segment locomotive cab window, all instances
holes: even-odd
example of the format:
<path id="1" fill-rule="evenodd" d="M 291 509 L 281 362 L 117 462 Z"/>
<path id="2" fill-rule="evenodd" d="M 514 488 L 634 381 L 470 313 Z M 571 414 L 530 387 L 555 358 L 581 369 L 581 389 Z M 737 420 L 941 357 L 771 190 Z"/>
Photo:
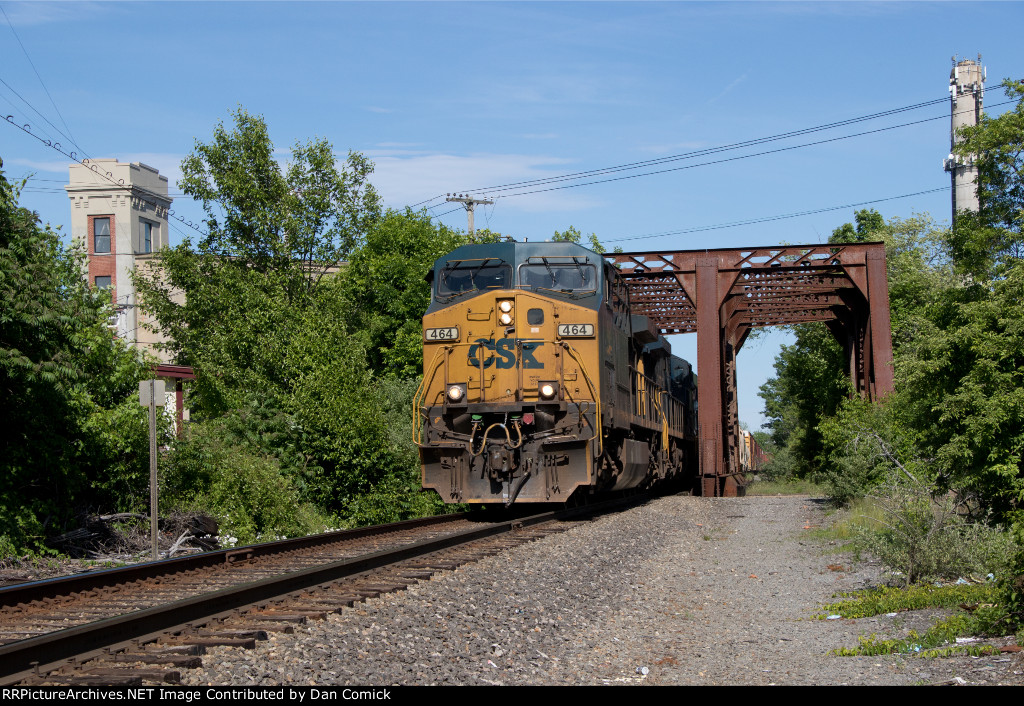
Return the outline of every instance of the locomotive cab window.
<path id="1" fill-rule="evenodd" d="M 520 286 L 535 290 L 542 289 L 563 292 L 595 292 L 597 276 L 596 269 L 593 265 L 576 262 L 553 261 L 549 258 L 533 258 L 519 267 L 519 280 Z"/>
<path id="2" fill-rule="evenodd" d="M 472 291 L 492 289 L 508 289 L 511 285 L 511 266 L 497 258 L 486 258 L 488 259 L 451 261 L 441 270 L 437 283 L 437 296 L 446 297 Z"/>

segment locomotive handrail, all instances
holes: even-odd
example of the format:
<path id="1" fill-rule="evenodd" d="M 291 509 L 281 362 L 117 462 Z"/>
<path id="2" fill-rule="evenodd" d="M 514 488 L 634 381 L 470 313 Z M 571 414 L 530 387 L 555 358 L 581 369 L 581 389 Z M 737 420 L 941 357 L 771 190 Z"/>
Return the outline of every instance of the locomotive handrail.
<path id="1" fill-rule="evenodd" d="M 558 340 L 561 345 L 576 361 L 579 365 L 583 375 L 591 392 L 596 408 L 596 415 L 595 434 L 589 441 L 596 437 L 598 440 L 598 451 L 599 455 L 603 453 L 603 440 L 601 432 L 602 427 L 601 404 L 600 397 L 594 385 L 582 359 L 574 348 L 563 340 Z"/>
<path id="2" fill-rule="evenodd" d="M 429 387 L 428 383 L 432 381 L 434 376 L 442 361 L 438 361 L 438 357 L 445 351 L 450 349 L 449 345 L 437 349 L 430 365 L 433 366 L 429 375 L 424 374 L 413 400 L 413 421 L 412 434 L 414 443 L 418 445 L 422 445 L 422 429 L 423 431 L 421 404 Z"/>
<path id="3" fill-rule="evenodd" d="M 669 436 L 669 420 L 667 415 L 666 415 L 659 398 L 668 394 L 665 390 L 659 389 L 658 395 L 652 397 L 652 401 L 661 416 L 662 425 L 662 448 L 666 450 L 669 448 L 670 441 Z"/>

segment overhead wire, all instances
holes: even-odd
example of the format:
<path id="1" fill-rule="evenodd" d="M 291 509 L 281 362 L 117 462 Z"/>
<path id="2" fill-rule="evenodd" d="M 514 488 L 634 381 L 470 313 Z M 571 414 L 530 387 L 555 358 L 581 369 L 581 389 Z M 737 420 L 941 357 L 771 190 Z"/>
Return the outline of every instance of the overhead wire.
<path id="1" fill-rule="evenodd" d="M 870 114 L 764 137 L 663 157 L 573 173 L 516 182 L 465 191 L 486 192 L 521 189 L 534 185 L 547 187 L 492 196 L 496 199 L 532 194 L 624 180 L 708 166 L 830 143 L 915 125 L 948 117 L 943 115 L 841 136 L 726 158 L 669 168 L 557 186 L 547 186 L 567 181 L 574 181 L 592 176 L 600 176 L 704 156 L 782 140 L 919 109 L 947 101 L 950 97 L 943 97 Z M 55 140 L 42 138 L 33 132 L 30 125 L 20 126 L 12 120 L 13 116 L 6 116 L 7 121 L 44 143 L 113 182 L 112 175 L 105 173 L 77 157 L 75 152 L 67 153 Z M 1 82 L 60 133 L 65 135 L 1 78 Z M 207 234 L 194 224 L 178 216 L 173 217 L 200 234 Z M 411 208 L 442 198 L 438 195 L 415 204 Z M 460 209 L 456 208 L 431 217 L 441 218 Z M 438 208 L 446 202 L 440 202 L 425 208 L 429 210 Z M 988 107 L 1004 105 L 1014 101 L 1005 101 Z M 117 184 L 128 191 L 132 188 Z M 46 192 L 41 187 L 38 192 Z"/>
<path id="2" fill-rule="evenodd" d="M 936 105 L 950 101 L 949 95 L 870 114 L 758 138 L 653 159 L 534 179 L 471 189 L 459 190 L 463 192 L 485 194 L 496 199 L 538 193 L 545 191 L 617 181 L 623 178 L 591 181 L 552 189 L 537 189 L 508 194 L 494 193 L 567 181 L 571 181 L 652 166 L 659 164 L 704 156 L 782 140 L 906 112 Z M 815 141 L 786 149 L 817 145 L 826 142 L 862 136 L 882 131 L 919 124 L 923 122 L 948 118 L 949 113 L 922 120 L 909 122 L 823 141 Z M 627 177 L 632 178 L 669 172 L 677 169 L 651 171 Z M 782 150 L 770 150 L 745 156 L 760 156 Z M 436 196 L 417 203 L 414 207 L 442 197 Z M 708 165 L 732 160 L 727 159 L 701 163 Z M 1005 101 L 988 106 L 993 107 L 1005 105 L 1014 101 Z M 1001 90 L 1000 85 L 985 90 Z"/>
<path id="3" fill-rule="evenodd" d="M 87 157 L 79 158 L 76 152 L 65 150 L 61 144 L 50 139 L 45 139 L 34 132 L 30 124 L 21 125 L 13 120 L 11 115 L 3 116 L 5 121 L 21 130 L 45 145 L 89 169 L 95 174 L 108 181 L 116 188 L 126 191 L 130 194 L 155 208 L 163 206 L 155 201 L 146 198 L 140 190 L 135 187 L 123 184 L 123 180 L 115 180 L 112 173 L 99 168 Z M 168 206 L 167 210 L 168 222 L 173 218 L 203 236 L 209 236 L 206 232 L 193 223 L 178 215 Z"/>
<path id="4" fill-rule="evenodd" d="M 805 148 L 888 131 L 941 119 L 948 118 L 947 114 L 861 132 L 824 139 L 736 156 L 670 168 L 576 183 L 529 190 L 508 194 L 493 195 L 493 199 L 514 197 L 604 183 L 620 181 L 714 165 Z M 992 108 L 1014 102 L 1015 101 L 1006 101 L 992 105 Z M 490 194 L 487 190 L 478 190 L 478 192 Z"/>
<path id="5" fill-rule="evenodd" d="M 578 172 L 479 188 L 471 191 L 490 193 L 536 185 L 578 179 L 641 168 L 728 151 L 782 140 L 832 129 L 935 105 L 950 100 L 946 97 L 927 101 L 871 114 L 763 137 L 656 158 Z"/>
<path id="6" fill-rule="evenodd" d="M 900 195 L 834 206 L 824 207 L 785 214 L 761 217 L 746 220 L 696 227 L 643 235 L 619 238 L 608 238 L 605 242 L 613 243 L 689 234 L 782 220 L 874 204 L 949 190 L 948 186 L 936 188 Z"/>

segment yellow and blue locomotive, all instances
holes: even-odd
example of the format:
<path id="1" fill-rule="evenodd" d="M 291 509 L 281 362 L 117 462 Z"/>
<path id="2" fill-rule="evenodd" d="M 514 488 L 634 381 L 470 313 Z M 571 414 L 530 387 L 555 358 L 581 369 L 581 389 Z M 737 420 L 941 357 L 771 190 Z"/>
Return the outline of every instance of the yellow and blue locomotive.
<path id="1" fill-rule="evenodd" d="M 414 434 L 420 450 L 423 487 L 435 490 L 448 503 L 566 502 L 574 492 L 602 492 L 644 487 L 671 477 L 696 482 L 696 378 L 687 362 L 672 355 L 667 341 L 651 327 L 646 317 L 631 315 L 628 290 L 617 269 L 591 250 L 569 242 L 505 242 L 462 246 L 436 261 L 430 274 L 432 301 L 423 319 L 424 376 L 414 403 Z"/>

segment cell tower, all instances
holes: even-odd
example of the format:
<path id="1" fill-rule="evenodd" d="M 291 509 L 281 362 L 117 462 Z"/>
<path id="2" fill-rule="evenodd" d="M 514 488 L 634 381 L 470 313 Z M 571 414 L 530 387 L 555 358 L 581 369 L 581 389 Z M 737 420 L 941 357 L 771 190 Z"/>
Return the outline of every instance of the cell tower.
<path id="1" fill-rule="evenodd" d="M 986 72 L 981 63 L 980 53 L 977 61 L 969 59 L 958 60 L 956 56 L 952 57 L 953 66 L 950 76 L 949 87 L 951 102 L 950 154 L 944 161 L 944 170 L 951 173 L 952 189 L 952 214 L 955 221 L 957 212 L 962 210 L 979 211 L 979 205 L 977 190 L 977 180 L 978 172 L 975 155 L 959 156 L 955 154 L 955 147 L 961 141 L 957 135 L 957 131 L 964 126 L 973 126 L 978 124 L 982 110 Z"/>

